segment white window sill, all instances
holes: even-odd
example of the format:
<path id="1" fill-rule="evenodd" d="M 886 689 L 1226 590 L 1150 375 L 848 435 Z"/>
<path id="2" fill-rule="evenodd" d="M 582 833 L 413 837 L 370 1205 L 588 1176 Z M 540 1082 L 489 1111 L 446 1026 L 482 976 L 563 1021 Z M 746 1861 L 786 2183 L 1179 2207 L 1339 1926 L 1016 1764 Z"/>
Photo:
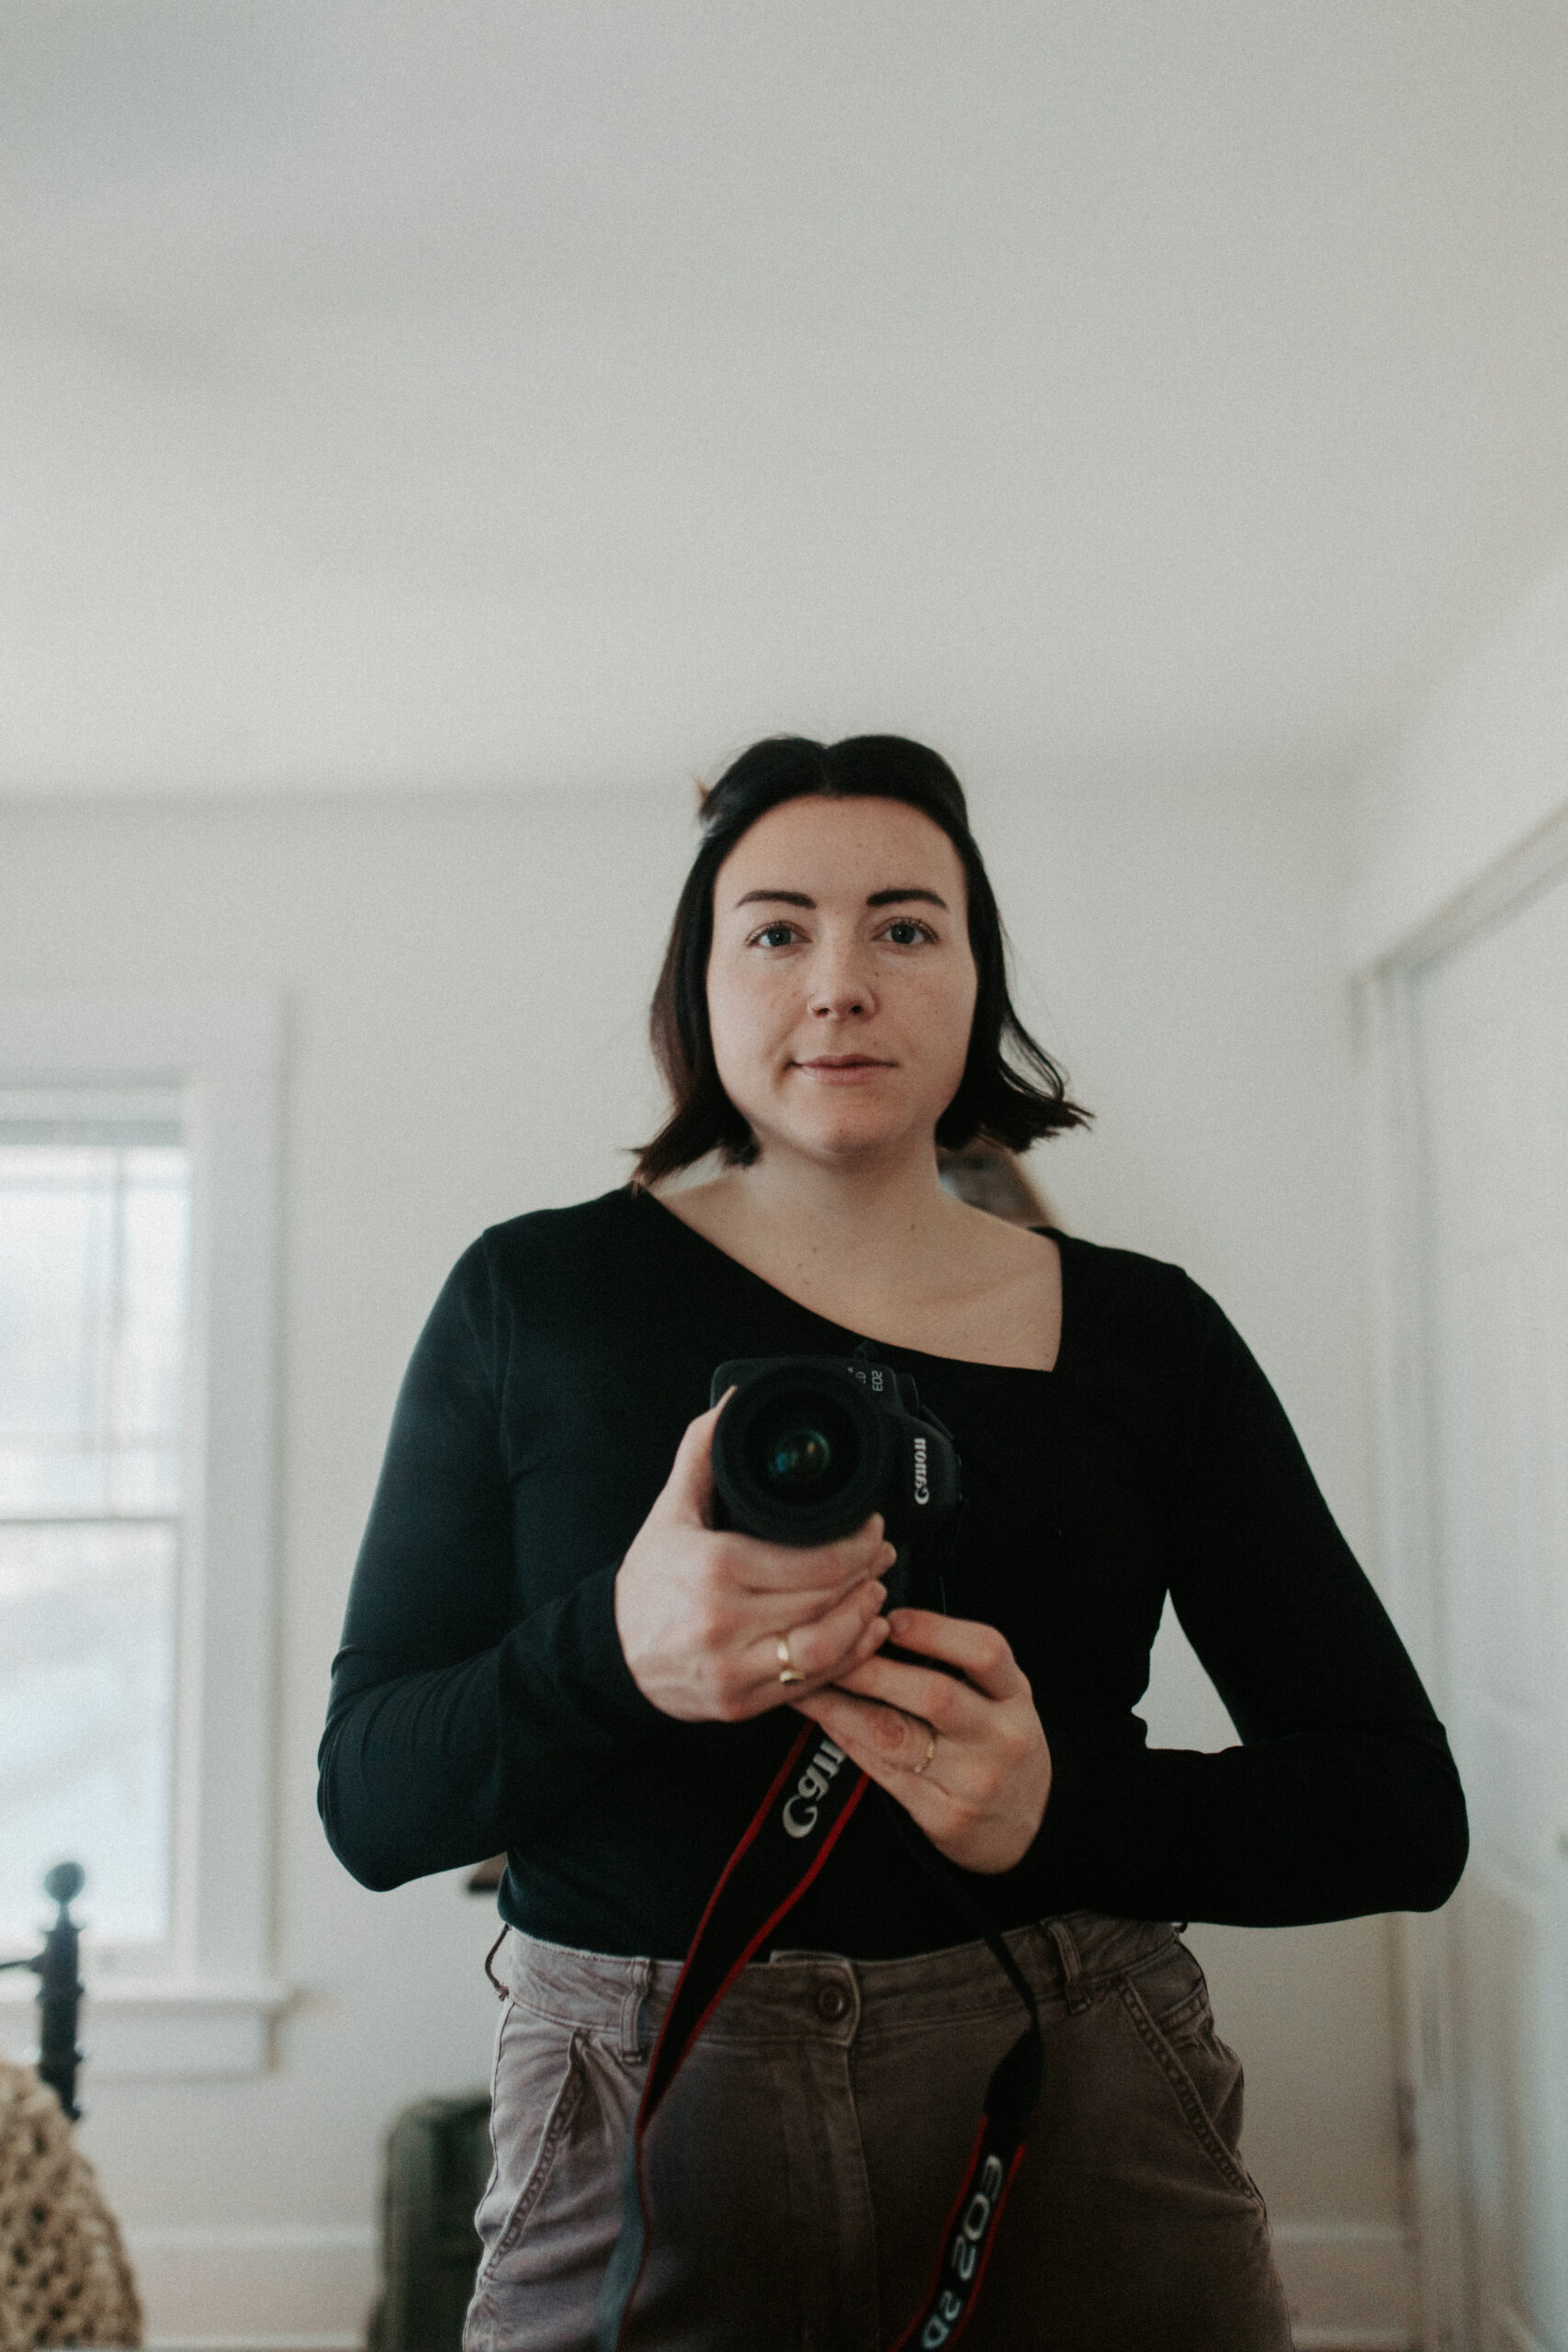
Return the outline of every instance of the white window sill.
<path id="1" fill-rule="evenodd" d="M 77 2038 L 84 2053 L 82 2082 L 251 2075 L 264 2072 L 268 2064 L 271 2025 L 294 1997 L 290 1988 L 277 1984 L 107 1977 L 86 1987 Z M 15 2060 L 32 2061 L 37 2052 L 37 1979 L 25 1971 L 0 1975 L 0 2050 Z"/>

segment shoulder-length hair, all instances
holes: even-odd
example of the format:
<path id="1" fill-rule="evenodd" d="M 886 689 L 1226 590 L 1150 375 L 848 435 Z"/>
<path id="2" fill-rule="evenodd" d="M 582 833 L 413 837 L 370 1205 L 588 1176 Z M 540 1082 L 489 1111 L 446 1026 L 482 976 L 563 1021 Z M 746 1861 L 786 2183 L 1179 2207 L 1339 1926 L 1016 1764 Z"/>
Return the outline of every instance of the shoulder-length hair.
<path id="1" fill-rule="evenodd" d="M 968 821 L 964 794 L 953 770 L 934 751 L 901 736 L 867 735 L 828 745 L 795 735 L 765 738 L 740 754 L 709 791 L 701 809 L 702 841 L 680 896 L 651 1009 L 650 1042 L 673 1102 L 670 1116 L 638 1153 L 632 1183 L 647 1188 L 716 1150 L 727 1164 L 747 1164 L 757 1157 L 752 1133 L 721 1085 L 713 1053 L 706 986 L 713 932 L 713 891 L 717 871 L 742 835 L 770 809 L 799 797 L 891 798 L 915 808 L 947 833 L 962 861 L 966 883 L 968 937 L 976 968 L 977 989 L 966 1062 L 959 1086 L 935 1126 L 938 1146 L 957 1149 L 982 1135 L 1016 1151 L 1051 1132 L 1085 1124 L 1090 1114 L 1066 1097 L 1063 1073 L 1022 1025 L 1010 996 L 1006 937 L 992 888 Z"/>

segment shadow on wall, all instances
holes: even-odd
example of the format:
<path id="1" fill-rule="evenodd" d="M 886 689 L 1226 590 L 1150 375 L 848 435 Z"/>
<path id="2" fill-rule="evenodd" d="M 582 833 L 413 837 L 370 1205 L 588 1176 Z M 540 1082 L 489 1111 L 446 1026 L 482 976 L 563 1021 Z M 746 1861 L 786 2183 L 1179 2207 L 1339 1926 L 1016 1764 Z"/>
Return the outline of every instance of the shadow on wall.
<path id="1" fill-rule="evenodd" d="M 940 1172 L 944 1187 L 960 1200 L 1013 1225 L 1029 1227 L 1057 1223 L 1018 1155 L 981 1136 L 961 1149 L 940 1154 Z"/>

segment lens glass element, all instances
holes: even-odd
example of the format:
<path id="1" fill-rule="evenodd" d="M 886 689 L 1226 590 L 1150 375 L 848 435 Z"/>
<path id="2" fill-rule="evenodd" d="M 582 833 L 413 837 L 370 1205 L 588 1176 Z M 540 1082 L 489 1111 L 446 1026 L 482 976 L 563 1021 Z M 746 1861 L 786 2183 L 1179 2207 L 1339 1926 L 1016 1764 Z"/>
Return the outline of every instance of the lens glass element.
<path id="1" fill-rule="evenodd" d="M 818 1505 L 840 1493 L 854 1474 L 859 1451 L 853 1419 L 830 1396 L 819 1393 L 777 1396 L 763 1408 L 750 1430 L 746 1453 L 750 1475 L 763 1491 L 783 1504 Z"/>

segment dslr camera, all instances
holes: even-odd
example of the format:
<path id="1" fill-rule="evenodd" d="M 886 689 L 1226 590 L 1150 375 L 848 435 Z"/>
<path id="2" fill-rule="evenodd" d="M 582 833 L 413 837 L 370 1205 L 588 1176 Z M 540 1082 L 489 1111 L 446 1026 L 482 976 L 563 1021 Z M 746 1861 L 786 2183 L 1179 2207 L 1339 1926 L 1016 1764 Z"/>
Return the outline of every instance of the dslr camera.
<path id="1" fill-rule="evenodd" d="M 921 1406 L 913 1378 L 880 1363 L 867 1350 L 851 1357 L 805 1356 L 727 1361 L 713 1374 L 711 1404 L 735 1389 L 717 1422 L 713 1445 L 716 1524 L 783 1544 L 807 1547 L 837 1541 L 879 1511 L 898 1557 L 885 1577 L 890 1606 L 943 1607 L 941 1570 L 956 1527 L 962 1497 L 959 1456 L 952 1435 L 935 1415 Z"/>

